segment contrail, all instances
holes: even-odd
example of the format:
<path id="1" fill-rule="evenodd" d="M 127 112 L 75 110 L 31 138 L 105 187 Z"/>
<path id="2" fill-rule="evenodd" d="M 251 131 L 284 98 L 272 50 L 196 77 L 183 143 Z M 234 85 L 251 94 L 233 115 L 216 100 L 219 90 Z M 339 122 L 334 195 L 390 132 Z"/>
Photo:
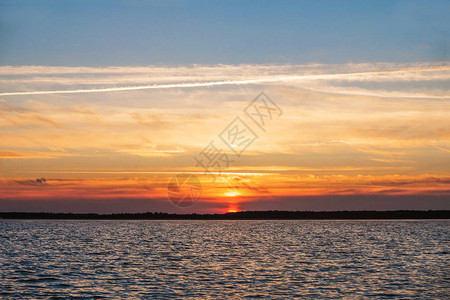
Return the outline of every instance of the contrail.
<path id="1" fill-rule="evenodd" d="M 288 80 L 284 78 L 267 78 L 263 79 L 253 79 L 247 80 L 227 81 L 209 82 L 187 83 L 166 84 L 162 85 L 150 85 L 127 87 L 92 89 L 63 90 L 43 91 L 15 92 L 10 92 L 0 93 L 0 96 L 32 95 L 55 94 L 63 94 L 86 93 L 113 92 L 122 91 L 153 89 L 185 88 L 198 87 L 205 87 L 227 85 L 240 85 L 247 84 L 264 83 L 282 81 Z M 291 76 L 294 77 L 300 77 L 298 76 Z"/>
<path id="2" fill-rule="evenodd" d="M 395 70 L 368 72 L 333 74 L 309 75 L 283 76 L 266 78 L 240 80 L 219 81 L 211 82 L 176 83 L 172 84 L 150 85 L 123 87 L 90 89 L 61 90 L 14 92 L 6 92 L 0 93 L 0 96 L 40 95 L 55 94 L 66 94 L 89 93 L 115 92 L 122 91 L 127 91 L 153 89 L 189 88 L 198 87 L 207 87 L 229 85 L 240 85 L 255 84 L 279 82 L 287 81 L 300 80 L 341 79 L 339 78 L 356 79 L 361 79 L 362 76 L 387 74 L 407 72 L 427 71 L 449 69 L 449 67 L 437 67 L 435 68 L 427 68 L 426 70 L 419 68 L 415 68 Z"/>

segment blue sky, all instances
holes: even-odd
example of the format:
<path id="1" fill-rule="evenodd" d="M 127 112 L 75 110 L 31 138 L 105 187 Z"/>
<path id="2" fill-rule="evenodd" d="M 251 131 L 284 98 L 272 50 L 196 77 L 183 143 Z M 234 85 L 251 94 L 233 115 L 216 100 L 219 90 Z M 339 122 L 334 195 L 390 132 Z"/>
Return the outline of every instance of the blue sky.
<path id="1" fill-rule="evenodd" d="M 0 65 L 58 65 L 77 66 L 213 64 L 301 64 L 313 62 L 328 63 L 369 62 L 448 61 L 450 48 L 450 23 L 447 18 L 450 11 L 450 1 L 18 1 L 0 1 Z"/>

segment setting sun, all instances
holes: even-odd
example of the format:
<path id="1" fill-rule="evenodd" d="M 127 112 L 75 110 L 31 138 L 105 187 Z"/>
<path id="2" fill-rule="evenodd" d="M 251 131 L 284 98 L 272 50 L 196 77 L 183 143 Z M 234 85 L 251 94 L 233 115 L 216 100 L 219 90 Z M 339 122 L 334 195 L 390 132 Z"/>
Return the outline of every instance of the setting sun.
<path id="1" fill-rule="evenodd" d="M 238 191 L 231 191 L 224 194 L 224 195 L 228 197 L 235 197 L 241 195 Z"/>

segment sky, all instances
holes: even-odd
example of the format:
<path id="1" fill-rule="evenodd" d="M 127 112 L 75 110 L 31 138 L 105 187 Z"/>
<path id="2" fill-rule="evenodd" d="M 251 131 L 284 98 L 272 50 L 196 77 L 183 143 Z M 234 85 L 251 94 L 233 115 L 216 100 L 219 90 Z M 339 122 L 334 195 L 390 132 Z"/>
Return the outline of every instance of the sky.
<path id="1" fill-rule="evenodd" d="M 97 212 L 101 213 L 154 211 L 184 213 L 203 213 L 245 210 L 346 210 L 450 209 L 450 42 L 449 1 L 74 1 L 0 1 L 0 211 Z M 179 207 L 170 201 L 170 184 L 182 172 L 200 181 L 201 195 L 193 206 Z M 213 149 L 220 159 L 205 170 L 205 160 Z M 248 136 L 233 139 L 242 129 Z"/>

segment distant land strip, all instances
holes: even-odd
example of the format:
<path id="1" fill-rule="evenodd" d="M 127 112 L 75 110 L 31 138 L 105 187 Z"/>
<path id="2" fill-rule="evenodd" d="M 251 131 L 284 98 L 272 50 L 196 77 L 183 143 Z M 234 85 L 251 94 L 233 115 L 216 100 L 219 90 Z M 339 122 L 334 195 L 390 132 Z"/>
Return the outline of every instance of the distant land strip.
<path id="1" fill-rule="evenodd" d="M 361 219 L 365 220 L 390 219 L 450 219 L 450 210 L 430 210 L 426 211 L 410 210 L 384 211 L 278 211 L 244 211 L 232 213 L 216 214 L 173 214 L 157 212 L 137 213 L 121 213 L 107 214 L 85 213 L 57 213 L 35 212 L 0 212 L 0 219 L 59 219 L 82 220 L 356 220 Z"/>

